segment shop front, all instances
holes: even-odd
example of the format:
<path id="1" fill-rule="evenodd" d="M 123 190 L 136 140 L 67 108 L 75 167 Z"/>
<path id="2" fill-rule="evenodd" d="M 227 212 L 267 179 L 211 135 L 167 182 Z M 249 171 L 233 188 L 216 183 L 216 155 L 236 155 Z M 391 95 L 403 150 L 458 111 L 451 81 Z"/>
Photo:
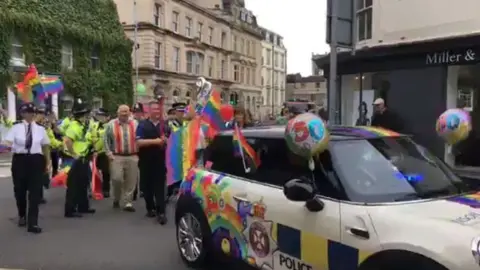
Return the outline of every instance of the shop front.
<path id="1" fill-rule="evenodd" d="M 339 54 L 338 72 L 339 76 L 338 90 L 340 98 L 339 107 L 341 123 L 345 125 L 355 125 L 362 118 L 371 118 L 373 108 L 371 104 L 375 98 L 382 97 L 386 102 L 387 106 L 403 120 L 403 133 L 410 134 L 420 143 L 428 148 L 439 157 L 443 157 L 449 164 L 467 172 L 480 172 L 480 159 L 476 158 L 475 154 L 480 148 L 480 37 L 468 37 L 411 44 L 380 47 L 357 51 L 355 55 L 348 53 Z M 452 151 L 448 150 L 443 141 L 438 138 L 435 131 L 435 125 L 437 117 L 448 108 L 463 108 L 469 111 L 472 117 L 473 129 L 471 136 Z M 328 57 L 315 59 L 316 65 L 328 72 Z"/>

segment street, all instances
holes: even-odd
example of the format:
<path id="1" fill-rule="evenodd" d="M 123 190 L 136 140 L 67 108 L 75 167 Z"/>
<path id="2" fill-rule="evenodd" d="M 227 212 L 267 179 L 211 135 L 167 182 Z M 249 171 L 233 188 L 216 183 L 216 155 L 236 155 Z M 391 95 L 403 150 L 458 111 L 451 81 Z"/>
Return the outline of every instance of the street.
<path id="1" fill-rule="evenodd" d="M 28 234 L 25 229 L 18 228 L 16 224 L 16 210 L 10 173 L 10 159 L 2 155 L 0 159 L 0 260 L 0 270 L 9 269 L 35 270 L 39 269 L 54 270 L 83 269 L 94 270 L 99 269 L 131 270 L 140 269 L 145 270 L 156 269 L 182 270 L 187 269 L 182 263 L 178 253 L 175 241 L 175 231 L 171 209 L 169 223 L 163 227 L 155 223 L 153 219 L 144 217 L 145 212 L 143 200 L 137 201 L 135 213 L 127 213 L 120 210 L 113 210 L 111 199 L 93 202 L 92 206 L 98 210 L 96 214 L 78 219 L 65 219 L 63 216 L 64 188 L 49 189 L 46 193 L 47 204 L 41 206 L 39 224 L 45 230 L 39 235 Z"/>

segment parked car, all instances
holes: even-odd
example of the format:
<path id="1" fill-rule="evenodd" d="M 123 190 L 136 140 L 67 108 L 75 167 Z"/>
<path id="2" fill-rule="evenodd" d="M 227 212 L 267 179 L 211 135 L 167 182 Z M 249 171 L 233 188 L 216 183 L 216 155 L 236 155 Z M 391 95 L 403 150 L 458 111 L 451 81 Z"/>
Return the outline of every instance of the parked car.
<path id="1" fill-rule="evenodd" d="M 181 257 L 188 266 L 195 268 L 203 267 L 214 259 L 227 257 L 245 262 L 259 269 L 334 270 L 362 269 L 367 270 L 399 270 L 408 269 L 439 270 L 443 269 L 460 270 L 479 269 L 480 249 L 480 194 L 466 182 L 455 175 L 445 163 L 407 136 L 370 127 L 330 127 L 331 137 L 328 150 L 315 157 L 315 170 L 309 169 L 307 160 L 290 152 L 284 140 L 284 126 L 245 128 L 244 135 L 261 158 L 261 165 L 255 170 L 245 173 L 241 158 L 234 156 L 231 131 L 221 133 L 204 152 L 208 167 L 192 169 L 181 185 L 175 216 L 177 231 L 177 242 Z"/>

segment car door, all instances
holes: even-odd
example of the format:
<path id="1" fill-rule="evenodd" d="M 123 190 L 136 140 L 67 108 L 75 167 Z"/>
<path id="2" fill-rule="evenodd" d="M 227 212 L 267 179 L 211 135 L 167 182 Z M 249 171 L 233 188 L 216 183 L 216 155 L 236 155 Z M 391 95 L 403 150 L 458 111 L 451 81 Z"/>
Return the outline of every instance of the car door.
<path id="1" fill-rule="evenodd" d="M 338 201 L 323 199 L 324 206 L 323 210 L 318 212 L 310 212 L 305 206 L 305 202 L 296 202 L 290 201 L 284 196 L 283 185 L 291 176 L 290 172 L 298 170 L 292 163 L 283 138 L 277 139 L 257 139 L 255 144 L 261 159 L 261 165 L 255 173 L 248 175 L 249 181 L 247 188 L 247 197 L 243 198 L 246 205 L 251 205 L 251 216 L 248 220 L 245 232 L 248 244 L 248 255 L 257 267 L 272 269 L 316 270 L 339 269 L 330 267 L 330 250 L 342 248 L 338 244 L 340 240 L 340 210 Z"/>
<path id="2" fill-rule="evenodd" d="M 247 183 L 244 179 L 245 173 L 242 166 L 242 161 L 233 156 L 233 150 L 232 137 L 220 135 L 216 137 L 204 153 L 205 169 L 196 170 L 200 173 L 194 176 L 196 183 L 192 188 L 199 197 L 204 201 L 203 205 L 212 234 L 213 246 L 216 250 L 236 259 L 245 260 L 246 241 L 243 233 L 245 229 L 239 201 L 238 198 L 242 199 L 247 197 Z"/>

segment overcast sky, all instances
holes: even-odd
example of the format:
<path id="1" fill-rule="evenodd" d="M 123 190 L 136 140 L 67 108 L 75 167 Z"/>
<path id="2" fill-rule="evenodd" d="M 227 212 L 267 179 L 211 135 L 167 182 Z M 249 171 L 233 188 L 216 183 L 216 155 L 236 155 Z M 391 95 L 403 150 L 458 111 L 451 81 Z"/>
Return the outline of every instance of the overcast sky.
<path id="1" fill-rule="evenodd" d="M 287 59 L 288 73 L 295 73 L 300 72 L 303 76 L 311 75 L 311 56 L 312 52 L 319 53 L 324 53 L 328 51 L 328 47 L 325 42 L 325 29 L 326 0 L 245 0 L 246 8 L 250 10 L 257 16 L 257 20 L 260 25 L 281 35 L 284 37 L 284 43 L 288 51 Z"/>

